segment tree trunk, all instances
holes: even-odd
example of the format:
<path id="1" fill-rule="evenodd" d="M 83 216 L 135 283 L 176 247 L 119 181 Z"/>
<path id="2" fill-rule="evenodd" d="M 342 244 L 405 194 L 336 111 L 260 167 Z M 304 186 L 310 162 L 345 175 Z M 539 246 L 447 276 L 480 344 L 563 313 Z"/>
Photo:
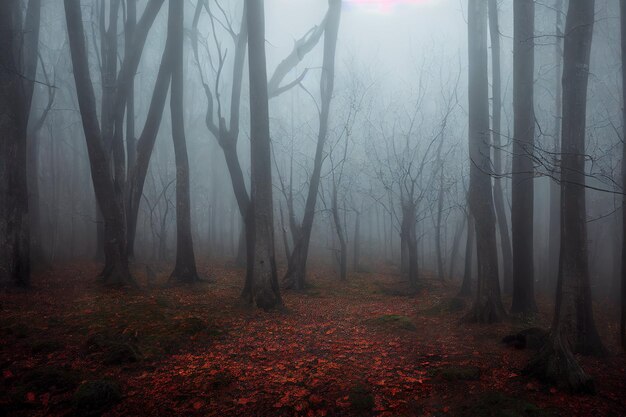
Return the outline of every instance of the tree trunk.
<path id="1" fill-rule="evenodd" d="M 457 227 L 453 240 L 452 248 L 450 256 L 449 267 L 449 272 L 448 276 L 452 279 L 454 275 L 454 269 L 459 248 L 462 234 L 466 224 L 466 216 L 463 216 L 463 219 Z"/>
<path id="2" fill-rule="evenodd" d="M 465 251 L 464 272 L 461 288 L 459 294 L 460 297 L 470 296 L 471 292 L 473 264 L 473 259 L 474 255 L 473 250 L 475 242 L 475 224 L 472 216 L 468 212 L 467 219 L 467 235 Z"/>
<path id="3" fill-rule="evenodd" d="M 360 269 L 360 212 L 356 212 L 355 222 L 354 235 L 354 239 L 353 246 L 354 244 L 353 263 L 353 270 L 357 273 Z"/>
<path id="4" fill-rule="evenodd" d="M 555 168 L 552 173 L 553 177 L 550 182 L 550 207 L 549 240 L 547 278 L 545 276 L 544 285 L 552 295 L 555 291 L 556 279 L 558 272 L 560 241 L 560 187 L 556 177 L 557 175 L 556 168 L 558 164 L 560 154 L 562 103 L 562 62 L 563 58 L 562 41 L 563 32 L 562 29 L 562 18 L 563 0 L 556 0 L 555 6 L 556 20 L 555 61 L 555 71 L 556 75 L 555 86 L 555 108 L 553 148 L 554 157 L 552 163 Z"/>
<path id="5" fill-rule="evenodd" d="M 288 269 L 284 279 L 286 287 L 302 291 L 306 285 L 306 265 L 317 199 L 323 159 L 323 151 L 327 136 L 330 107 L 334 86 L 335 64 L 335 55 L 341 12 L 341 0 L 329 0 L 329 8 L 324 35 L 324 52 L 320 84 L 321 100 L 322 101 L 316 150 L 312 175 L 310 179 L 304 214 L 298 240 L 294 245 L 291 262 L 292 267 Z"/>
<path id="6" fill-rule="evenodd" d="M 24 287 L 30 285 L 30 255 L 27 174 L 27 126 L 31 99 L 28 95 L 30 81 L 23 81 L 22 75 L 27 69 L 23 67 L 22 42 L 25 36 L 23 27 L 20 2 L 16 0 L 8 0 L 0 3 L 0 81 L 0 281 L 9 281 Z"/>
<path id="7" fill-rule="evenodd" d="M 265 21 L 263 0 L 246 0 L 246 14 L 249 36 L 248 49 L 249 61 L 251 156 L 251 203 L 246 223 L 247 229 L 253 233 L 252 238 L 253 245 L 249 245 L 248 250 L 253 259 L 252 268 L 250 301 L 254 301 L 258 307 L 266 310 L 281 306 L 282 302 L 279 290 L 275 260 L 272 188 L 271 158 L 266 60 L 265 51 Z"/>
<path id="8" fill-rule="evenodd" d="M 417 241 L 415 228 L 416 214 L 416 203 L 403 201 L 405 202 L 401 202 L 402 208 L 402 221 L 401 230 L 402 240 L 405 242 L 406 260 L 407 265 L 406 276 L 411 287 L 416 289 L 418 280 L 418 264 Z"/>
<path id="9" fill-rule="evenodd" d="M 440 158 L 441 146 L 440 144 L 438 153 L 439 167 L 440 173 L 437 208 L 436 227 L 436 235 L 435 239 L 437 263 L 438 279 L 443 282 L 445 280 L 444 263 L 442 244 L 442 222 L 443 214 L 444 192 L 444 165 Z"/>
<path id="10" fill-rule="evenodd" d="M 179 282 L 190 283 L 199 281 L 195 260 L 191 230 L 191 215 L 189 165 L 184 125 L 183 77 L 184 19 L 184 2 L 177 0 L 170 0 L 168 23 L 172 29 L 172 70 L 170 100 L 173 142 L 174 146 L 176 169 L 176 216 L 177 236 L 176 259 L 175 266 L 170 278 Z"/>
<path id="11" fill-rule="evenodd" d="M 505 200 L 500 177 L 503 171 L 502 166 L 501 117 L 502 104 L 501 101 L 501 76 L 500 53 L 500 38 L 498 18 L 498 9 L 497 0 L 489 0 L 489 21 L 491 45 L 492 69 L 493 78 L 492 82 L 493 108 L 492 127 L 494 170 L 496 176 L 494 179 L 493 190 L 494 202 L 500 239 L 502 255 L 503 277 L 503 289 L 506 294 L 512 293 L 513 279 L 513 260 Z"/>
<path id="12" fill-rule="evenodd" d="M 144 127 L 139 138 L 136 142 L 134 163 L 132 165 L 132 170 L 129 178 L 127 203 L 128 243 L 130 256 L 134 256 L 134 244 L 136 236 L 137 222 L 141 199 L 150 161 L 160 126 L 170 85 L 175 56 L 172 51 L 174 47 L 173 26 L 168 26 L 168 33 L 158 72 Z"/>
<path id="13" fill-rule="evenodd" d="M 478 262 L 479 267 L 476 292 L 474 305 L 466 318 L 470 321 L 485 323 L 499 322 L 505 314 L 501 300 L 498 273 L 498 261 L 495 232 L 495 217 L 492 192 L 489 129 L 488 79 L 487 68 L 487 3 L 481 0 L 469 0 L 468 9 L 469 77 L 469 139 L 470 171 L 470 209 L 475 221 Z"/>
<path id="14" fill-rule="evenodd" d="M 337 192 L 337 188 L 335 184 L 333 184 L 331 209 L 336 232 L 339 241 L 340 247 L 338 260 L 340 269 L 340 279 L 344 282 L 347 278 L 347 245 L 346 240 L 344 234 L 344 230 L 342 226 L 339 212 Z"/>
<path id="15" fill-rule="evenodd" d="M 626 208 L 626 194 L 622 196 L 622 269 L 621 273 L 622 277 L 621 288 L 622 297 L 621 301 L 622 305 L 622 316 L 620 322 L 620 337 L 622 344 L 622 348 L 626 351 Z M 621 32 L 622 38 L 621 42 L 622 50 L 622 121 L 624 128 L 622 131 L 622 138 L 626 138 L 626 4 L 620 1 L 620 12 Z M 626 141 L 622 146 L 622 187 L 626 187 Z"/>
<path id="16" fill-rule="evenodd" d="M 594 22 L 594 0 L 570 0 L 565 30 L 563 81 L 563 99 L 561 187 L 561 233 L 560 256 L 555 312 L 548 342 L 528 366 L 527 371 L 575 392 L 593 390 L 592 382 L 577 363 L 573 353 L 600 354 L 604 352 L 593 318 L 588 268 L 584 167 L 587 91 L 590 56 Z"/>
<path id="17" fill-rule="evenodd" d="M 127 167 L 127 178 L 131 178 L 136 162 L 136 154 L 137 140 L 135 136 L 135 77 L 133 76 L 129 83 L 126 107 L 126 145 Z M 137 5 L 137 0 L 126 0 L 126 7 L 127 11 L 125 29 L 125 54 L 129 54 L 129 50 L 132 46 L 132 41 L 136 25 Z M 129 244 L 129 250 L 132 257 L 134 248 Z"/>
<path id="18" fill-rule="evenodd" d="M 92 180 L 98 204 L 103 214 L 105 230 L 104 235 L 105 267 L 101 277 L 105 283 L 117 285 L 134 282 L 129 271 L 126 243 L 126 234 L 124 206 L 119 194 L 115 189 L 109 158 L 102 137 L 97 116 L 94 91 L 89 71 L 88 55 L 85 40 L 81 9 L 80 0 L 64 0 L 65 11 L 73 70 L 83 127 L 91 169 Z"/>
<path id="19" fill-rule="evenodd" d="M 533 239 L 534 167 L 533 163 L 535 122 L 534 111 L 534 26 L 535 12 L 534 0 L 519 0 L 514 2 L 514 72 L 513 91 L 514 125 L 512 189 L 512 206 L 511 210 L 513 247 L 513 294 L 511 314 L 532 314 L 538 312 L 534 297 L 534 260 Z"/>

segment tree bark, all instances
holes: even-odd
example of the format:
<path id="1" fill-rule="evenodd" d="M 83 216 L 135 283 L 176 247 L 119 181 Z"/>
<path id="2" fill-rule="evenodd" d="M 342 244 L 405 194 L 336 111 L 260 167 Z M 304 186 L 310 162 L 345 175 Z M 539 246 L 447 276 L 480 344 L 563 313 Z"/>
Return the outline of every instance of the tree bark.
<path id="1" fill-rule="evenodd" d="M 418 279 L 418 263 L 417 240 L 415 227 L 416 217 L 416 206 L 414 202 L 410 201 L 401 201 L 402 210 L 401 239 L 405 242 L 406 260 L 407 267 L 406 274 L 410 287 L 414 289 L 417 287 Z"/>
<path id="2" fill-rule="evenodd" d="M 269 122 L 269 114 L 265 43 L 264 0 L 246 0 L 246 9 L 249 38 L 248 46 L 249 62 L 251 153 L 251 200 L 247 227 L 253 234 L 253 244 L 248 253 L 253 256 L 251 295 L 250 301 L 254 301 L 258 307 L 267 310 L 283 305 L 279 290 L 275 259 L 272 188 L 271 157 Z"/>
<path id="3" fill-rule="evenodd" d="M 339 26 L 341 15 L 341 0 L 329 0 L 329 9 L 324 36 L 324 52 L 320 84 L 321 100 L 322 101 L 316 150 L 312 174 L 310 179 L 304 214 L 298 240 L 294 243 L 294 247 L 291 257 L 291 267 L 287 270 L 284 280 L 286 288 L 302 290 L 306 287 L 306 265 L 317 199 L 323 159 L 323 152 L 327 137 L 331 101 L 334 87 L 335 63 L 335 56 Z"/>
<path id="4" fill-rule="evenodd" d="M 620 339 L 622 344 L 622 348 L 626 351 L 626 208 L 626 193 L 622 197 L 622 259 L 621 282 L 621 290 L 622 316 L 620 322 Z M 622 141 L 626 136 L 626 4 L 620 2 L 621 43 L 622 51 L 622 122 L 624 127 L 622 131 Z M 622 187 L 626 187 L 626 142 L 622 147 Z"/>
<path id="5" fill-rule="evenodd" d="M 593 319 L 588 264 L 585 195 L 585 182 L 584 165 L 587 93 L 591 44 L 593 35 L 595 0 L 570 0 L 566 21 L 564 48 L 563 87 L 562 154 L 561 177 L 561 232 L 560 255 L 555 312 L 548 342 L 527 367 L 527 371 L 575 392 L 594 390 L 592 382 L 576 361 L 573 353 L 592 354 L 603 354 L 604 350 Z"/>
<path id="6" fill-rule="evenodd" d="M 454 275 L 454 271 L 457 257 L 458 253 L 463 230 L 465 227 L 467 219 L 466 216 L 463 216 L 462 220 L 459 225 L 458 225 L 454 235 L 449 264 L 449 271 L 448 276 L 452 279 Z"/>
<path id="7" fill-rule="evenodd" d="M 556 178 L 560 152 L 562 113 L 562 78 L 563 52 L 562 41 L 563 33 L 562 26 L 563 0 L 556 0 L 555 4 L 556 22 L 555 59 L 555 71 L 556 75 L 555 84 L 555 116 L 554 121 L 553 164 L 554 168 L 552 174 L 555 178 L 551 178 L 550 185 L 550 211 L 548 263 L 547 274 L 544 284 L 551 294 L 555 292 L 556 280 L 558 273 L 560 241 L 560 186 Z"/>
<path id="8" fill-rule="evenodd" d="M 340 279 L 343 281 L 347 280 L 347 245 L 343 227 L 341 223 L 338 204 L 337 188 L 336 184 L 333 184 L 331 208 L 332 215 L 336 233 L 339 241 L 339 245 L 340 245 L 338 258 L 340 270 Z M 354 266 L 356 267 L 356 257 Z"/>
<path id="9" fill-rule="evenodd" d="M 516 0 L 514 4 L 514 71 L 513 92 L 514 124 L 512 188 L 512 205 L 511 210 L 513 246 L 513 294 L 511 314 L 532 314 L 537 312 L 534 294 L 534 252 L 533 248 L 534 182 L 534 166 L 533 162 L 535 122 L 534 111 L 534 29 L 535 10 L 534 0 Z"/>
<path id="10" fill-rule="evenodd" d="M 184 38 L 184 2 L 177 0 L 170 0 L 169 7 L 169 24 L 172 29 L 172 71 L 170 101 L 172 128 L 172 134 L 174 146 L 176 169 L 176 216 L 177 236 L 176 259 L 175 266 L 170 278 L 179 282 L 188 283 L 199 281 L 196 267 L 191 228 L 191 215 L 189 165 L 184 124 L 184 111 L 183 60 Z"/>
<path id="11" fill-rule="evenodd" d="M 80 0 L 64 0 L 64 4 L 70 49 L 77 94 L 83 127 L 91 169 L 92 180 L 98 204 L 103 214 L 105 230 L 105 266 L 101 276 L 105 283 L 117 285 L 134 283 L 130 273 L 128 263 L 124 206 L 120 195 L 116 192 L 109 158 L 102 137 L 97 116 L 94 91 L 89 70 L 88 56 L 85 40 Z"/>
<path id="12" fill-rule="evenodd" d="M 469 139 L 470 171 L 470 208 L 475 220 L 478 262 L 479 267 L 474 305 L 466 318 L 470 322 L 491 323 L 500 321 L 505 314 L 501 300 L 498 273 L 498 261 L 495 232 L 495 217 L 492 191 L 490 150 L 487 57 L 487 3 L 481 0 L 469 0 L 468 11 L 469 75 Z"/>
<path id="13" fill-rule="evenodd" d="M 353 256 L 353 270 L 358 273 L 360 269 L 360 217 L 361 213 L 357 211 L 355 218 L 354 238 L 353 247 L 354 245 Z"/>
<path id="14" fill-rule="evenodd" d="M 465 251 L 464 272 L 462 283 L 460 291 L 458 295 L 462 297 L 471 296 L 473 260 L 474 255 L 473 250 L 475 242 L 475 227 L 473 218 L 469 212 L 467 215 L 467 234 Z"/>
<path id="15" fill-rule="evenodd" d="M 25 35 L 22 25 L 21 4 L 16 0 L 8 0 L 0 3 L 0 82 L 0 281 L 8 281 L 20 286 L 26 287 L 30 285 L 30 254 L 27 173 L 27 126 L 32 96 L 32 81 L 22 79 L 28 69 L 23 66 L 24 58 L 22 48 Z"/>
<path id="16" fill-rule="evenodd" d="M 493 187 L 493 194 L 502 254 L 503 290 L 506 294 L 512 293 L 513 279 L 513 259 L 504 194 L 502 188 L 502 181 L 499 176 L 503 173 L 502 164 L 501 121 L 502 100 L 501 87 L 500 38 L 497 0 L 489 0 L 489 23 L 491 44 L 492 72 L 493 118 L 492 116 L 493 164 L 495 175 Z"/>

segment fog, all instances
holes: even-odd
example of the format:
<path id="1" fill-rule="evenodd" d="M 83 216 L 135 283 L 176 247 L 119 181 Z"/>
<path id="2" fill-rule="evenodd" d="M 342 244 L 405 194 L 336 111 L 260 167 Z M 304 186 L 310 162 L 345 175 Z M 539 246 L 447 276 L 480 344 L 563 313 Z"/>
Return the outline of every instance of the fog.
<path id="1" fill-rule="evenodd" d="M 309 289 L 320 276 L 341 283 L 390 275 L 406 294 L 417 294 L 434 281 L 473 299 L 469 315 L 479 322 L 499 321 L 508 314 L 536 314 L 536 299 L 549 303 L 560 299 L 567 310 L 568 289 L 579 292 L 579 307 L 601 302 L 612 313 L 623 295 L 623 75 L 619 1 L 605 0 L 484 1 L 448 0 L 92 0 L 38 1 L 7 0 L 1 7 L 3 31 L 13 34 L 0 43 L 2 54 L 2 130 L 2 261 L 0 277 L 7 286 L 42 282 L 45 272 L 73 265 L 89 265 L 103 272 L 81 277 L 86 282 L 147 287 L 164 280 L 163 285 L 219 281 L 227 270 L 246 303 L 267 310 L 284 305 L 281 295 Z M 593 29 L 587 39 L 577 23 Z M 591 41 L 589 61 L 583 51 Z"/>

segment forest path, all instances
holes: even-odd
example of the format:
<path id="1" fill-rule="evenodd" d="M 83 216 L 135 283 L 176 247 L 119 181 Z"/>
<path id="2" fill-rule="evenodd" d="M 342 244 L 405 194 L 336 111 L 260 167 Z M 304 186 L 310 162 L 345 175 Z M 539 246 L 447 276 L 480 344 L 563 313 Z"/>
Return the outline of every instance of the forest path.
<path id="1" fill-rule="evenodd" d="M 12 415 L 70 415 L 77 410 L 115 415 L 242 415 L 328 416 L 499 415 L 496 410 L 508 410 L 508 416 L 599 415 L 626 415 L 626 406 L 620 402 L 626 385 L 626 361 L 623 354 L 600 360 L 583 358 L 583 367 L 595 378 L 599 394 L 589 397 L 574 397 L 519 374 L 533 352 L 505 347 L 498 342 L 505 335 L 532 326 L 548 327 L 551 306 L 541 302 L 542 315 L 532 322 L 512 321 L 490 326 L 465 325 L 460 320 L 470 300 L 451 302 L 457 287 L 425 279 L 422 288 L 412 295 L 395 274 L 351 274 L 347 283 L 337 282 L 333 272 L 315 268 L 310 275 L 312 286 L 306 293 L 284 293 L 285 310 L 267 313 L 241 306 L 238 296 L 243 272 L 234 268 L 211 269 L 215 282 L 191 287 L 152 287 L 126 291 L 101 289 L 92 281 L 98 270 L 91 264 L 73 264 L 39 276 L 31 292 L 11 292 L 0 295 L 2 308 L 0 354 L 5 394 L 0 395 L 0 410 Z M 85 381 L 104 381 L 86 402 L 75 391 L 85 392 Z M 597 317 L 601 330 L 608 334 L 614 324 L 604 317 Z M 158 278 L 166 280 L 165 267 Z M 135 271 L 142 282 L 142 270 Z"/>

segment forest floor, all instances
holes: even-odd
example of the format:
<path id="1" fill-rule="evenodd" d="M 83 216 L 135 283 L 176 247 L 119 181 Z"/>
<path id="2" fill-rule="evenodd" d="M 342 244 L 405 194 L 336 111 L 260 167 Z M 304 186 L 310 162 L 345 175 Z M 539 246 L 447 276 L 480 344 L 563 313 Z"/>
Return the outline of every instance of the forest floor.
<path id="1" fill-rule="evenodd" d="M 615 312 L 597 310 L 596 317 L 603 338 L 613 355 L 603 359 L 581 358 L 584 369 L 595 379 L 597 394 L 590 396 L 573 396 L 521 374 L 533 351 L 511 348 L 500 343 L 503 336 L 533 326 L 548 328 L 553 306 L 540 300 L 541 314 L 533 320 L 508 320 L 501 324 L 485 326 L 463 324 L 460 320 L 470 300 L 451 302 L 458 287 L 425 279 L 421 290 L 411 296 L 395 274 L 352 273 L 347 283 L 337 282 L 335 274 L 321 269 L 310 271 L 311 288 L 304 293 L 284 293 L 285 310 L 267 313 L 240 305 L 243 270 L 232 268 L 202 268 L 214 281 L 187 287 L 149 286 L 133 290 L 102 289 L 95 281 L 96 264 L 71 264 L 35 276 L 32 290 L 0 292 L 0 415 L 204 416 L 419 416 L 626 416 L 626 358 L 616 345 Z M 164 267 L 158 278 L 165 280 L 168 275 Z M 139 269 L 135 275 L 141 280 L 144 274 Z"/>

